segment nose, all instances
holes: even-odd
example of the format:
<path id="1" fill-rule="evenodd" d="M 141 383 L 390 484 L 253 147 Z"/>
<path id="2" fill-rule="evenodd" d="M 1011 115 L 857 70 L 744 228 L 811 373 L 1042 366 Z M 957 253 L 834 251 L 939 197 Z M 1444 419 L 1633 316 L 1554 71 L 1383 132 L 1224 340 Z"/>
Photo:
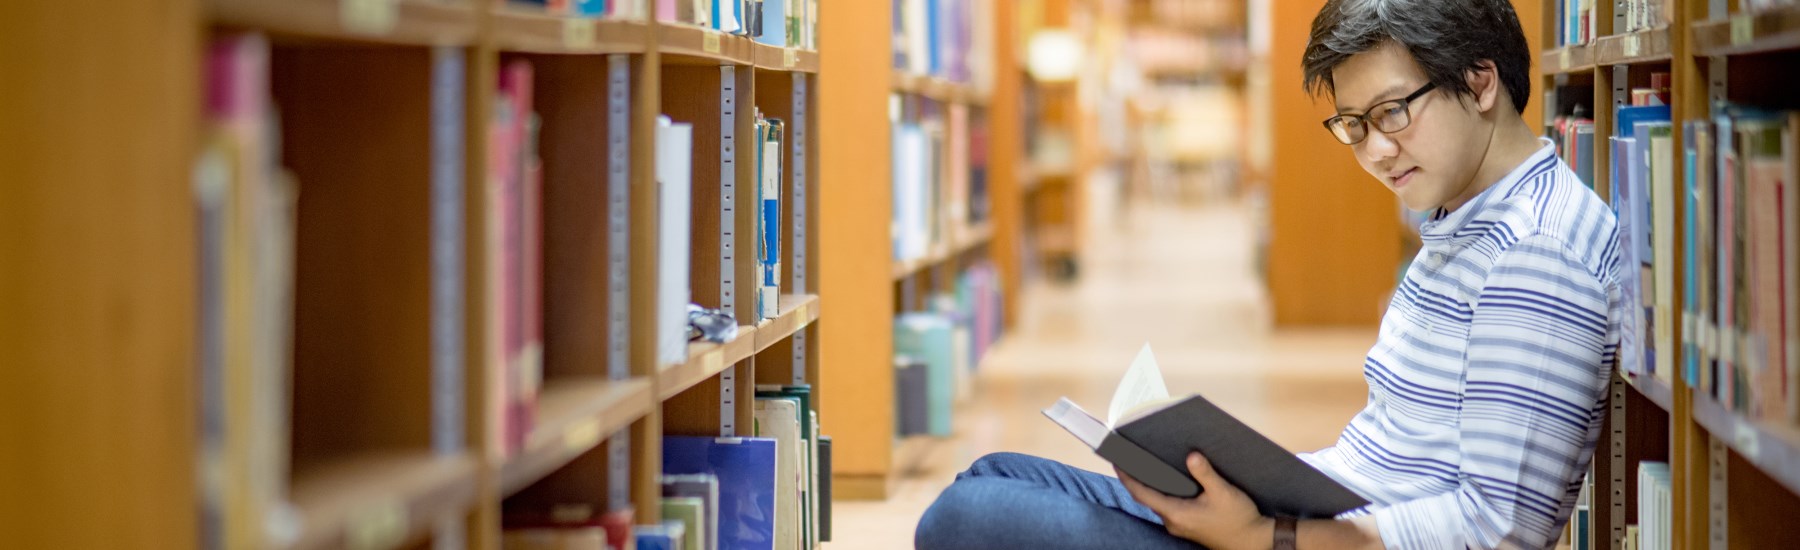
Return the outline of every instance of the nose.
<path id="1" fill-rule="evenodd" d="M 1374 128 L 1370 128 L 1364 140 L 1357 145 L 1358 152 L 1373 164 L 1377 164 L 1395 157 L 1398 153 L 1399 145 L 1391 136 Z"/>

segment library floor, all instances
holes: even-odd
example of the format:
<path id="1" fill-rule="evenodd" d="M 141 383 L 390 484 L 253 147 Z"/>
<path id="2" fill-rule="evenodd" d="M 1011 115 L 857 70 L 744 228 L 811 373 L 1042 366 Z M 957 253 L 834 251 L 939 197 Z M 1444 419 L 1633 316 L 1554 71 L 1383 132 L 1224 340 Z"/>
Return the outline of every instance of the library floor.
<path id="1" fill-rule="evenodd" d="M 1232 204 L 1203 207 L 1144 206 L 1119 213 L 1113 222 L 1099 223 L 1079 282 L 1068 285 L 1039 285 L 1026 289 L 1020 325 L 987 357 L 977 376 L 975 395 L 956 409 L 956 436 L 942 441 L 906 441 L 897 455 L 896 469 L 903 473 L 886 502 L 836 502 L 833 549 L 908 549 L 918 517 L 956 473 L 982 454 L 999 451 L 1024 452 L 1061 460 L 1091 470 L 1109 472 L 1111 468 L 1038 412 L 1065 395 L 1089 410 L 1103 413 L 1119 378 L 1144 341 L 1152 344 L 1172 394 L 1200 392 L 1293 451 L 1327 447 L 1367 398 L 1359 364 L 1374 338 L 1374 329 L 1272 330 L 1264 292 L 1252 266 L 1251 221 L 1247 211 Z"/>

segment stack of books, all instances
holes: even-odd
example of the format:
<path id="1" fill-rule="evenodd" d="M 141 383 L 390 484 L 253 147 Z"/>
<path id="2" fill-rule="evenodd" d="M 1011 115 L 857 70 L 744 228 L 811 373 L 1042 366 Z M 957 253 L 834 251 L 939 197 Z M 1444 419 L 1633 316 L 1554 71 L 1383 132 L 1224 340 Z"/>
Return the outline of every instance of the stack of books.
<path id="1" fill-rule="evenodd" d="M 656 18 L 661 22 L 685 24 L 750 38 L 767 45 L 810 50 L 817 50 L 818 0 L 654 0 Z"/>

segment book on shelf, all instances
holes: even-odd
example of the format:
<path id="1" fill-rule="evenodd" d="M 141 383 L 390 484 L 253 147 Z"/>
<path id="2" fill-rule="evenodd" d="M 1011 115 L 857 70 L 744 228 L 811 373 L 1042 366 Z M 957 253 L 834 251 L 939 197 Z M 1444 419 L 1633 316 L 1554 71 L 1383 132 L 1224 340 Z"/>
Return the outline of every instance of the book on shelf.
<path id="1" fill-rule="evenodd" d="M 954 82 L 974 84 L 979 89 L 987 89 L 991 81 L 993 42 L 992 30 L 993 12 L 989 2 L 974 0 L 893 0 L 893 68 L 915 75 L 930 76 Z"/>
<path id="2" fill-rule="evenodd" d="M 904 355 L 896 355 L 894 359 L 896 396 L 896 435 L 900 437 L 929 434 L 931 413 L 929 398 L 929 367 L 924 360 Z"/>
<path id="3" fill-rule="evenodd" d="M 542 282 L 541 251 L 542 227 L 542 166 L 537 154 L 539 120 L 532 106 L 533 71 L 529 62 L 514 59 L 501 69 L 489 133 L 490 168 L 487 185 L 489 201 L 487 244 L 488 301 L 490 316 L 486 324 L 493 352 L 488 357 L 500 396 L 496 417 L 502 457 L 520 451 L 535 422 L 536 396 L 542 381 Z"/>
<path id="4" fill-rule="evenodd" d="M 812 389 L 810 385 L 773 385 L 759 384 L 756 388 L 757 407 L 764 407 L 764 401 L 784 401 L 793 403 L 797 415 L 799 443 L 800 447 L 799 484 L 802 539 L 808 548 L 816 547 L 821 535 L 819 524 L 823 505 L 820 500 L 823 478 L 829 477 L 829 472 L 821 467 L 820 448 L 821 437 L 817 411 L 813 406 Z M 777 418 L 786 418 L 777 412 Z M 780 406 L 774 402 L 767 406 Z"/>
<path id="5" fill-rule="evenodd" d="M 666 521 L 660 524 L 635 526 L 632 531 L 636 550 L 683 550 L 683 541 L 685 537 L 685 526 L 678 522 Z"/>
<path id="6" fill-rule="evenodd" d="M 782 165 L 785 123 L 779 119 L 763 118 L 759 112 L 755 123 L 756 191 L 756 251 L 759 268 L 757 292 L 755 298 L 757 315 L 764 320 L 779 317 L 779 302 L 781 271 L 781 229 L 784 225 L 781 215 Z"/>
<path id="7" fill-rule="evenodd" d="M 445 46 L 433 49 L 432 89 L 431 246 L 432 446 L 435 452 L 448 455 L 462 453 L 466 449 L 465 394 L 465 297 L 466 243 L 464 161 L 465 54 L 462 48 Z"/>
<path id="8" fill-rule="evenodd" d="M 1670 550 L 1676 546 L 1673 536 L 1674 507 L 1671 472 L 1668 463 L 1645 461 L 1638 464 L 1637 483 L 1637 505 L 1638 520 L 1636 538 L 1636 546 L 1645 550 Z"/>
<path id="9" fill-rule="evenodd" d="M 1149 344 L 1144 345 L 1115 390 L 1105 422 L 1092 416 L 1065 397 L 1042 412 L 1125 474 L 1165 494 L 1185 498 L 1197 496 L 1204 490 L 1189 473 L 1185 463 L 1190 452 L 1200 451 L 1220 475 L 1248 495 L 1263 515 L 1303 518 L 1329 518 L 1368 505 L 1367 501 L 1197 394 L 1171 399 Z"/>
<path id="10" fill-rule="evenodd" d="M 709 474 L 717 477 L 719 490 L 718 543 L 719 548 L 758 549 L 773 550 L 777 516 L 776 508 L 778 472 L 777 465 L 778 443 L 776 439 L 753 437 L 714 437 L 669 435 L 663 438 L 663 473 L 668 474 Z"/>
<path id="11" fill-rule="evenodd" d="M 944 314 L 932 312 L 915 312 L 901 315 L 895 319 L 893 343 L 896 357 L 910 358 L 924 364 L 926 415 L 926 433 L 935 436 L 948 436 L 952 434 L 952 410 L 956 393 L 957 365 L 955 342 L 958 328 L 953 320 Z"/>
<path id="12" fill-rule="evenodd" d="M 1671 385 L 1674 369 L 1675 349 L 1675 277 L 1678 260 L 1675 256 L 1675 248 L 1677 229 L 1675 224 L 1676 198 L 1673 168 L 1673 127 L 1666 121 L 1637 123 L 1634 127 L 1639 145 L 1647 143 L 1645 172 L 1652 209 L 1653 272 L 1654 276 L 1653 337 L 1657 352 L 1654 356 L 1653 375 Z"/>
<path id="13" fill-rule="evenodd" d="M 777 448 L 775 465 L 777 474 L 774 506 L 775 544 L 776 548 L 800 548 L 809 536 L 805 530 L 804 494 L 805 456 L 806 441 L 801 437 L 799 408 L 797 400 L 759 397 L 755 403 L 755 435 L 775 440 Z"/>
<path id="14" fill-rule="evenodd" d="M 679 522 L 682 526 L 681 547 L 694 550 L 706 550 L 705 499 L 698 497 L 664 497 L 661 502 L 662 515 L 666 521 Z"/>
<path id="15" fill-rule="evenodd" d="M 604 513 L 599 512 L 594 504 L 583 502 L 569 502 L 545 506 L 509 507 L 502 513 L 502 547 L 506 550 L 598 550 L 612 548 L 626 548 L 625 544 L 632 536 L 635 513 L 628 507 Z"/>
<path id="16" fill-rule="evenodd" d="M 656 129 L 655 169 L 659 198 L 658 271 L 660 279 L 657 290 L 658 332 L 658 359 L 661 365 L 683 364 L 688 358 L 688 305 L 690 301 L 690 290 L 687 279 L 691 262 L 691 216 L 692 124 L 678 123 L 665 116 L 659 117 Z"/>
<path id="17" fill-rule="evenodd" d="M 663 475 L 661 481 L 666 517 L 686 517 L 697 514 L 690 522 L 688 540 L 698 540 L 697 544 L 688 545 L 697 550 L 717 550 L 719 546 L 719 479 L 711 474 L 691 474 L 687 475 Z M 675 502 L 679 514 L 669 514 L 670 502 Z M 700 508 L 692 511 L 683 510 L 696 502 Z"/>
<path id="18" fill-rule="evenodd" d="M 896 123 L 892 130 L 893 134 L 893 216 L 891 230 L 895 261 L 903 262 L 926 257 L 930 244 L 927 216 L 933 209 L 928 201 L 929 187 L 934 181 L 926 164 L 928 144 L 926 134 L 918 125 L 909 123 Z"/>
<path id="19" fill-rule="evenodd" d="M 1611 168 L 1611 200 L 1617 220 L 1618 231 L 1621 241 L 1619 262 L 1624 268 L 1620 283 L 1620 291 L 1627 304 L 1617 363 L 1624 372 L 1632 374 L 1645 374 L 1650 361 L 1645 355 L 1649 352 L 1644 345 L 1648 342 L 1645 327 L 1648 319 L 1643 272 L 1643 267 L 1650 259 L 1638 245 L 1644 241 L 1648 222 L 1640 206 L 1643 202 L 1639 195 L 1642 191 L 1631 184 L 1628 165 L 1636 146 L 1635 138 L 1615 136 L 1611 138 L 1614 162 Z"/>
<path id="20" fill-rule="evenodd" d="M 292 175 L 282 168 L 279 121 L 270 91 L 270 45 L 258 34 L 229 34 L 213 38 L 206 49 L 203 140 L 193 173 L 198 235 L 198 366 L 201 392 L 199 438 L 202 546 L 227 548 L 289 545 L 292 512 L 287 503 L 290 470 L 290 399 L 293 355 L 297 186 Z"/>
<path id="21" fill-rule="evenodd" d="M 1655 227 L 1671 227 L 1672 219 L 1659 226 L 1660 217 L 1672 215 L 1675 197 L 1672 179 L 1665 182 L 1669 187 L 1657 188 L 1652 165 L 1672 169 L 1672 158 L 1658 160 L 1658 154 L 1673 155 L 1667 148 L 1669 133 L 1669 106 L 1630 106 L 1615 110 L 1616 125 L 1613 136 L 1612 194 L 1622 241 L 1622 262 L 1628 266 L 1635 262 L 1637 269 L 1626 268 L 1622 285 L 1630 296 L 1636 296 L 1639 306 L 1628 315 L 1629 325 L 1621 340 L 1627 344 L 1621 352 L 1621 364 L 1628 373 L 1668 377 L 1673 366 L 1663 364 L 1672 358 L 1672 335 L 1661 332 L 1668 322 L 1662 316 L 1671 315 L 1666 303 L 1658 303 L 1672 287 L 1662 288 L 1657 285 L 1671 283 L 1675 259 L 1667 256 L 1672 253 L 1674 231 L 1656 232 Z M 1661 128 L 1663 148 L 1656 148 L 1651 140 L 1652 128 Z M 1665 243 L 1658 238 L 1670 238 Z"/>
<path id="22" fill-rule="evenodd" d="M 1558 117 L 1553 124 L 1552 140 L 1560 157 L 1590 189 L 1594 189 L 1594 121 L 1582 115 L 1580 109 L 1575 113 L 1569 116 Z"/>
<path id="23" fill-rule="evenodd" d="M 818 495 L 814 500 L 819 504 L 819 541 L 832 542 L 832 516 L 833 494 L 832 490 L 833 468 L 832 437 L 823 435 L 818 435 L 818 460 L 817 464 L 819 488 Z"/>
<path id="24" fill-rule="evenodd" d="M 642 20 L 649 11 L 648 1 L 656 1 L 661 2 L 665 0 L 506 0 L 514 4 L 539 7 L 551 15 L 591 18 L 614 18 L 636 20 Z"/>

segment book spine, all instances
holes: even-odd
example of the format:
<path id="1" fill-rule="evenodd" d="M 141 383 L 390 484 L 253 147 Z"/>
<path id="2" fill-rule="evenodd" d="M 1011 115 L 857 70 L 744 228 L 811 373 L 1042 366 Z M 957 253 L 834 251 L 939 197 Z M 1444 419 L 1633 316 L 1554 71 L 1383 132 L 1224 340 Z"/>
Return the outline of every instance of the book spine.
<path id="1" fill-rule="evenodd" d="M 464 344 L 464 294 L 463 145 L 464 59 L 461 48 L 442 47 L 434 50 L 432 101 L 432 249 L 432 448 L 440 454 L 461 453 L 465 445 L 463 356 Z"/>

